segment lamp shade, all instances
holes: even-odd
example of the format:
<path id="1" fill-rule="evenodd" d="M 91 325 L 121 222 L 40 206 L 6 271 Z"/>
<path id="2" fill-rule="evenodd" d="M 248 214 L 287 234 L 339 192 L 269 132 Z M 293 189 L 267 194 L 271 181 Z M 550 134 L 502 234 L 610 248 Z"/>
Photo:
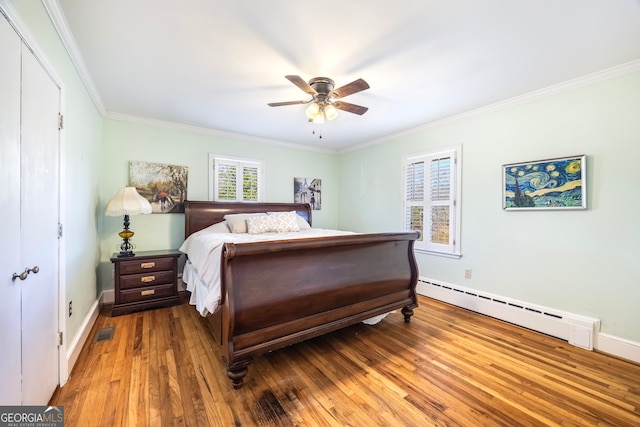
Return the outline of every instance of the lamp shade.
<path id="1" fill-rule="evenodd" d="M 117 194 L 107 203 L 105 215 L 110 216 L 134 215 L 143 214 L 149 214 L 152 212 L 152 208 L 149 202 L 137 192 L 136 187 L 124 187 L 119 189 Z"/>
<path id="2" fill-rule="evenodd" d="M 313 120 L 317 115 L 320 111 L 320 107 L 318 103 L 314 102 L 313 102 L 306 108 L 305 112 L 309 119 Z"/>
<path id="3" fill-rule="evenodd" d="M 328 120 L 334 120 L 337 116 L 338 115 L 337 110 L 332 104 L 328 103 L 324 108 L 324 112 L 327 119 Z"/>

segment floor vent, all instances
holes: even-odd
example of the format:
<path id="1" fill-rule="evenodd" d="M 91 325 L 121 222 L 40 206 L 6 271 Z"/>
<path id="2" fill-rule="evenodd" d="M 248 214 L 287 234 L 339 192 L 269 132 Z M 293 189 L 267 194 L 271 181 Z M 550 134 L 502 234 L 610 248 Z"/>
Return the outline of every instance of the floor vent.
<path id="1" fill-rule="evenodd" d="M 109 341 L 113 339 L 115 328 L 114 326 L 110 327 L 106 327 L 101 329 L 97 332 L 95 337 L 94 342 L 98 342 Z"/>
<path id="2" fill-rule="evenodd" d="M 570 344 L 593 351 L 594 336 L 600 329 L 600 320 L 557 310 L 487 293 L 481 293 L 476 290 L 466 288 L 421 277 L 418 281 L 417 292 L 423 295 L 521 326 L 568 341 Z"/>

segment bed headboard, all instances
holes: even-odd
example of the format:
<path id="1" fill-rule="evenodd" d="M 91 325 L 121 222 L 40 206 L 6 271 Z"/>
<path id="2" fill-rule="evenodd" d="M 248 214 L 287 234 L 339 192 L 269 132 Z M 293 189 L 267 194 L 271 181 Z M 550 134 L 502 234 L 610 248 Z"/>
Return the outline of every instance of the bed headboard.
<path id="1" fill-rule="evenodd" d="M 216 223 L 223 221 L 225 215 L 229 214 L 246 213 L 279 212 L 295 211 L 306 220 L 311 226 L 311 208 L 309 204 L 303 203 L 253 203 L 231 202 L 193 201 L 185 200 L 184 204 L 185 212 L 185 238 L 194 233 Z"/>

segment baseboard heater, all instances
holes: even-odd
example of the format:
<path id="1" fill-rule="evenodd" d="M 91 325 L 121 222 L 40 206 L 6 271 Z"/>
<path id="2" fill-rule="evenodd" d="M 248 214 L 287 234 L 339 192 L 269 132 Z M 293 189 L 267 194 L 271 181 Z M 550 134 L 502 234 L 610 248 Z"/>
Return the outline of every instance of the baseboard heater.
<path id="1" fill-rule="evenodd" d="M 594 338 L 600 329 L 600 320 L 544 307 L 467 288 L 421 277 L 418 281 L 417 292 L 423 295 L 514 324 L 555 337 L 565 340 L 572 345 L 593 351 Z"/>

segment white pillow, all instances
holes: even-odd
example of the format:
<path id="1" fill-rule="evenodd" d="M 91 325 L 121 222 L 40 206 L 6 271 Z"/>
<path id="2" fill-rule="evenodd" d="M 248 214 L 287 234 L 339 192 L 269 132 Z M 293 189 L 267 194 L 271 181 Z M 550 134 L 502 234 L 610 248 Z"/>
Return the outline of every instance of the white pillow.
<path id="1" fill-rule="evenodd" d="M 247 232 L 250 234 L 260 234 L 274 231 L 274 222 L 271 216 L 265 215 L 260 216 L 256 216 L 250 217 L 246 219 Z"/>
<path id="2" fill-rule="evenodd" d="M 298 214 L 296 214 L 298 225 L 300 230 L 306 230 L 311 229 L 311 225 L 301 216 Z"/>
<path id="3" fill-rule="evenodd" d="M 201 235 L 205 234 L 214 233 L 230 233 L 230 231 L 226 221 L 221 222 L 217 223 L 191 234 L 185 242 L 188 241 L 193 240 L 192 237 L 194 238 Z"/>
<path id="4" fill-rule="evenodd" d="M 231 232 L 228 226 L 227 221 L 224 221 L 217 223 L 210 226 L 205 229 L 207 232 L 214 233 L 229 233 Z"/>
<path id="5" fill-rule="evenodd" d="M 228 214 L 223 217 L 228 222 L 228 226 L 232 233 L 247 233 L 247 229 L 246 220 L 249 218 L 259 216 L 266 216 L 266 213 L 252 213 L 248 214 Z"/>
<path id="6" fill-rule="evenodd" d="M 296 232 L 300 231 L 297 218 L 298 216 L 294 210 L 289 212 L 271 212 L 269 216 L 273 219 L 273 230 L 279 233 L 286 232 Z"/>

